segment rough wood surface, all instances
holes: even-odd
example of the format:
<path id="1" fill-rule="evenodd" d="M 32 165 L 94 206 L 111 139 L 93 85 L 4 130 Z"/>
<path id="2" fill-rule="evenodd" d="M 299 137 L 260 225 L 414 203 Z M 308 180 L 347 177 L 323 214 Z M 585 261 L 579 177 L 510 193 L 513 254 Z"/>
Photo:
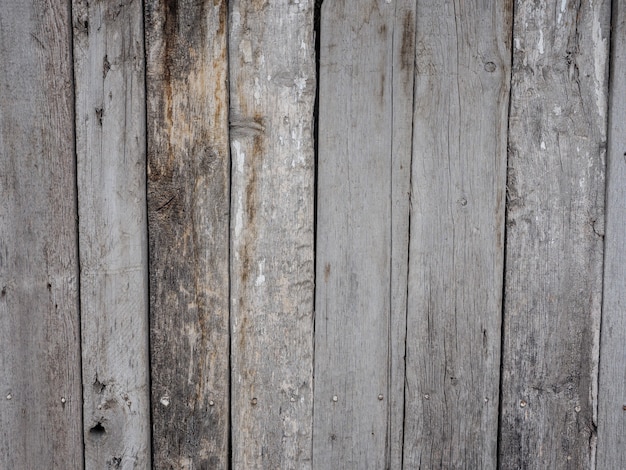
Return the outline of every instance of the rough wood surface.
<path id="1" fill-rule="evenodd" d="M 77 285 L 76 221 L 71 54 L 71 28 L 69 5 L 66 1 L 0 1 L 0 164 L 0 469 L 81 468 L 83 464 L 81 412 L 80 334 Z"/>
<path id="2" fill-rule="evenodd" d="M 416 64 L 411 203 L 405 406 L 404 468 L 496 469 L 502 291 L 503 278 L 507 119 L 510 69 L 511 2 L 445 1 L 418 1 L 417 14 Z"/>
<path id="3" fill-rule="evenodd" d="M 602 288 L 604 161 L 606 145 L 607 64 L 609 29 L 609 1 L 581 2 L 520 0 L 515 5 L 513 66 L 509 140 L 507 238 L 500 462 L 503 468 L 556 469 L 594 469 L 599 328 Z"/>
<path id="4" fill-rule="evenodd" d="M 150 468 L 150 429 L 147 300 L 147 254 L 145 180 L 145 103 L 143 33 L 143 14 L 140 1 L 75 0 L 73 4 L 74 26 L 74 56 L 76 87 L 76 137 L 78 185 L 79 234 L 84 418 L 85 461 L 87 468 Z"/>
<path id="5" fill-rule="evenodd" d="M 228 468 L 229 456 L 229 178 L 230 167 L 228 131 L 227 56 L 227 2 L 169 2 L 150 0 L 145 3 L 147 49 L 148 205 L 150 249 L 151 339 L 152 404 L 154 467 L 158 469 L 210 469 Z"/>
<path id="6" fill-rule="evenodd" d="M 321 29 L 317 241 L 314 447 L 313 468 L 388 468 L 392 458 L 396 466 L 401 460 L 404 376 L 404 337 L 405 331 L 411 124 L 413 87 L 415 5 L 410 2 L 389 3 L 381 0 L 328 2 L 322 5 Z"/>
<path id="7" fill-rule="evenodd" d="M 315 56 L 313 30 L 313 2 L 305 0 L 236 0 L 230 3 L 230 131 L 232 163 L 231 208 L 231 370 L 232 464 L 234 468 L 311 468 L 313 317 L 313 184 L 314 170 L 313 147 L 313 110 L 315 86 Z"/>
<path id="8" fill-rule="evenodd" d="M 605 255 L 600 361 L 600 373 L 598 403 L 598 414 L 597 469 L 626 468 L 626 353 L 626 318 L 623 311 L 626 301 L 626 277 L 624 268 L 626 259 L 626 168 L 626 65 L 626 5 L 622 2 L 612 2 L 612 16 L 611 67 L 608 135 Z"/>

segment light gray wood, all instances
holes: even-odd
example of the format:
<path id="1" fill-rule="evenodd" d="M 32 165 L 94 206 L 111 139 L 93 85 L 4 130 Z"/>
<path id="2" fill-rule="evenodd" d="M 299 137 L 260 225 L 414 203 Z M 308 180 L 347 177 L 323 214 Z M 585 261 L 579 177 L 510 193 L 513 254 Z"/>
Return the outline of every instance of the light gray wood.
<path id="1" fill-rule="evenodd" d="M 54 0 L 47 3 L 0 1 L 0 376 L 0 469 L 83 468 L 80 351 L 80 333 L 77 284 L 78 264 L 76 249 L 76 202 L 74 160 L 71 42 L 71 26 L 68 2 Z"/>
<path id="2" fill-rule="evenodd" d="M 313 180 L 314 176 L 313 135 L 313 107 L 316 82 L 313 28 L 313 2 L 305 0 L 236 0 L 231 3 L 229 44 L 230 72 L 230 132 L 232 163 L 231 204 L 231 378 L 232 468 L 311 468 L 313 324 Z"/>
<path id="3" fill-rule="evenodd" d="M 390 3 L 380 0 L 338 2 L 328 0 L 322 4 L 321 30 L 317 238 L 314 443 L 313 468 L 390 468 L 399 468 L 401 460 L 404 384 L 404 344 L 407 282 L 408 218 L 415 25 L 415 2 L 404 1 Z"/>
<path id="4" fill-rule="evenodd" d="M 227 32 L 228 13 L 226 0 L 204 3 L 149 0 L 145 2 L 147 59 L 148 205 L 150 244 L 151 365 L 153 441 L 153 466 L 158 469 L 209 469 L 229 468 L 229 206 L 230 165 L 228 131 Z"/>
<path id="5" fill-rule="evenodd" d="M 417 3 L 416 66 L 412 174 L 405 405 L 404 468 L 495 469 L 497 464 L 497 444 L 504 240 L 507 121 L 510 69 L 511 2 L 446 1 L 424 0 Z"/>
<path id="6" fill-rule="evenodd" d="M 82 348 L 84 411 L 85 463 L 88 468 L 150 468 L 150 426 L 147 295 L 147 230 L 145 188 L 145 110 L 143 15 L 140 1 L 74 0 L 74 55 L 76 90 L 76 131 L 77 153 Z"/>
<path id="7" fill-rule="evenodd" d="M 505 295 L 500 463 L 502 468 L 555 469 L 593 469 L 595 464 L 598 347 L 602 290 L 604 171 L 606 139 L 607 87 L 609 23 L 609 1 L 577 2 L 554 1 L 542 3 L 525 0 L 515 3 L 514 44 L 509 142 L 506 280 Z"/>
<path id="8" fill-rule="evenodd" d="M 626 5 L 620 2 L 612 2 L 612 36 L 610 50 L 611 74 L 610 81 L 608 119 L 608 140 L 606 200 L 606 222 L 603 297 L 600 360 L 600 371 L 598 395 L 597 446 L 597 469 L 626 468 L 626 324 L 626 319 L 624 315 L 626 275 L 624 270 L 626 253 L 626 142 L 626 39 Z"/>

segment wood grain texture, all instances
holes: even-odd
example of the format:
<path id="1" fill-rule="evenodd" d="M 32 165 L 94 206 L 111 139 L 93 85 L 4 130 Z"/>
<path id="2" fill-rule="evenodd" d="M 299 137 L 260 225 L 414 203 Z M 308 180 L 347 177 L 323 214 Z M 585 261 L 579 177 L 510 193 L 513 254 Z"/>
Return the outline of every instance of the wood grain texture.
<path id="1" fill-rule="evenodd" d="M 397 467 L 401 463 L 404 375 L 404 341 L 406 312 L 408 229 L 408 206 L 413 83 L 415 2 L 389 3 L 377 0 L 364 1 L 327 1 L 322 6 L 321 29 L 317 239 L 314 448 L 313 468 L 388 468 L 392 460 Z"/>
<path id="2" fill-rule="evenodd" d="M 428 0 L 417 3 L 416 65 L 411 203 L 405 406 L 404 468 L 496 469 L 504 240 L 507 119 L 510 69 L 511 2 L 445 1 Z"/>
<path id="3" fill-rule="evenodd" d="M 75 0 L 73 4 L 74 26 L 74 56 L 76 87 L 76 127 L 78 190 L 81 309 L 83 373 L 85 461 L 87 468 L 150 468 L 150 426 L 147 295 L 147 229 L 145 187 L 145 109 L 143 15 L 140 1 Z"/>
<path id="4" fill-rule="evenodd" d="M 313 328 L 313 187 L 314 169 L 313 146 L 313 115 L 315 72 L 312 1 L 268 0 L 236 0 L 230 3 L 230 70 L 232 182 L 231 187 L 231 370 L 232 462 L 233 468 L 311 468 L 311 451 Z"/>
<path id="5" fill-rule="evenodd" d="M 230 167 L 228 131 L 227 30 L 227 1 L 205 2 L 148 0 L 145 4 L 147 49 L 148 207 L 150 249 L 151 337 L 152 403 L 154 467 L 158 469 L 210 469 L 229 468 L 229 201 Z"/>
<path id="6" fill-rule="evenodd" d="M 537 2 L 524 0 L 515 2 L 514 45 L 509 141 L 507 239 L 500 461 L 502 468 L 555 469 L 594 469 L 599 325 L 602 293 L 604 166 L 606 146 L 607 82 L 609 23 L 609 2 Z"/>
<path id="7" fill-rule="evenodd" d="M 597 469 L 626 468 L 626 361 L 625 349 L 626 341 L 626 320 L 623 309 L 626 304 L 624 261 L 626 257 L 626 167 L 626 76 L 626 5 L 622 2 L 612 2 L 611 70 L 608 117 L 608 140 L 606 200 L 606 223 L 604 269 L 604 286 L 601 336 L 599 389 L 598 394 L 598 414 Z"/>
<path id="8" fill-rule="evenodd" d="M 76 249 L 76 207 L 71 56 L 71 23 L 68 3 L 64 1 L 30 1 L 17 2 L 0 0 L 0 175 L 0 371 L 0 469 L 83 468 L 81 375 L 80 368 L 80 331 L 77 288 L 78 264 Z"/>

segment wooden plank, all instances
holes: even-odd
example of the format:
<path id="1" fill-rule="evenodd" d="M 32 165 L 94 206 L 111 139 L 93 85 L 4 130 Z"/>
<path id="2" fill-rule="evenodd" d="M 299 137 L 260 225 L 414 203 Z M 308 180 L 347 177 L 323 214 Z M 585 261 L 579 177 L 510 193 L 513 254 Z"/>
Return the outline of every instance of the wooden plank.
<path id="1" fill-rule="evenodd" d="M 85 462 L 87 467 L 149 468 L 150 464 L 150 421 L 148 357 L 147 276 L 147 230 L 145 188 L 145 100 L 143 34 L 143 12 L 139 1 L 75 0 L 73 4 L 74 26 L 74 57 L 76 84 L 76 129 L 78 186 L 79 234 L 84 413 Z"/>
<path id="2" fill-rule="evenodd" d="M 626 13 L 626 5 L 619 2 L 612 2 L 612 32 L 610 62 L 611 75 L 610 80 L 608 120 L 608 140 L 606 200 L 606 225 L 604 267 L 603 299 L 598 400 L 598 414 L 597 469 L 626 468 L 626 356 L 623 351 L 626 340 L 626 319 L 623 312 L 626 303 L 624 262 L 626 255 L 626 233 L 624 229 L 626 222 L 626 121 L 626 109 L 624 105 L 626 97 Z"/>
<path id="3" fill-rule="evenodd" d="M 147 63 L 148 181 L 148 211 L 150 240 L 151 346 L 153 445 L 153 463 L 155 468 L 229 468 L 229 200 L 230 170 L 228 127 L 227 53 L 227 1 L 203 2 L 168 2 L 149 0 L 145 2 Z"/>
<path id="4" fill-rule="evenodd" d="M 415 2 L 404 1 L 393 3 L 371 0 L 365 1 L 325 2 L 322 6 L 321 33 L 318 185 L 315 367 L 314 468 L 391 468 L 400 468 L 401 457 L 404 385 L 404 339 L 406 314 L 408 227 L 411 125 L 413 86 Z"/>
<path id="5" fill-rule="evenodd" d="M 511 2 L 446 1 L 424 0 L 417 4 L 417 45 L 411 203 L 405 406 L 404 468 L 443 468 L 496 469 L 504 241 L 507 119 L 510 69 Z"/>
<path id="6" fill-rule="evenodd" d="M 606 146 L 607 66 L 609 27 L 609 1 L 581 2 L 519 0 L 515 6 L 513 71 L 509 131 L 509 156 L 506 269 L 500 450 L 500 465 L 504 468 L 562 469 L 567 468 L 594 468 L 599 324 L 602 292 L 604 160 Z"/>
<path id="7" fill-rule="evenodd" d="M 285 0 L 236 0 L 231 2 L 229 50 L 230 61 L 231 149 L 233 164 L 231 191 L 231 376 L 232 464 L 234 468 L 311 468 L 313 323 L 313 194 L 314 161 L 313 150 L 313 110 L 315 86 L 315 55 L 313 31 L 313 2 Z"/>
<path id="8" fill-rule="evenodd" d="M 82 405 L 80 379 L 80 332 L 77 284 L 78 269 L 76 230 L 76 207 L 71 56 L 71 26 L 68 2 L 61 0 L 46 2 L 0 1 L 0 177 L 0 345 L 0 469 L 82 468 Z"/>

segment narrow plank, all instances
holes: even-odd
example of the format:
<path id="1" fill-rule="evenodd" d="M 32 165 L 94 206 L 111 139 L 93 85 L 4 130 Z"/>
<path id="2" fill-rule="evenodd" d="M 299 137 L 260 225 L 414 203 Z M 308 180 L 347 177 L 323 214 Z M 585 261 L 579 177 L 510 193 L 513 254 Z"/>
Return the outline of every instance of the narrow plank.
<path id="1" fill-rule="evenodd" d="M 404 345 L 407 281 L 408 217 L 415 24 L 415 2 L 403 1 L 392 3 L 376 0 L 364 1 L 326 2 L 322 5 L 320 67 L 320 95 L 318 181 L 315 367 L 314 468 L 389 468 L 390 462 L 400 469 L 401 456 L 404 384 Z"/>
<path id="2" fill-rule="evenodd" d="M 147 230 L 145 188 L 145 100 L 143 36 L 143 15 L 140 1 L 74 0 L 74 57 L 76 88 L 76 131 L 77 153 L 81 309 L 84 419 L 85 462 L 88 468 L 150 468 L 150 414 L 149 401 L 147 287 Z"/>
<path id="3" fill-rule="evenodd" d="M 609 27 L 609 1 L 582 2 L 518 0 L 515 6 L 513 63 L 509 142 L 506 280 L 505 295 L 500 463 L 503 468 L 556 469 L 595 469 L 598 344 L 602 289 L 604 162 L 606 148 L 607 66 Z"/>
<path id="4" fill-rule="evenodd" d="M 229 50 L 230 61 L 231 149 L 233 164 L 231 191 L 231 365 L 232 464 L 234 468 L 311 468 L 313 324 L 313 180 L 314 176 L 313 135 L 313 111 L 315 84 L 315 57 L 313 30 L 313 2 L 304 0 L 236 0 L 231 2 Z"/>
<path id="5" fill-rule="evenodd" d="M 228 10 L 226 0 L 211 2 L 166 2 L 159 0 L 147 0 L 145 4 L 147 63 L 148 205 L 150 260 L 151 362 L 152 379 L 153 464 L 156 469 L 229 468 L 229 203 L 230 167 L 228 134 L 227 33 Z"/>
<path id="6" fill-rule="evenodd" d="M 78 270 L 76 228 L 76 207 L 71 56 L 71 24 L 69 3 L 63 0 L 14 2 L 2 0 L 0 4 L 0 168 L 0 345 L 0 469 L 83 468 L 79 311 L 77 285 Z"/>
<path id="7" fill-rule="evenodd" d="M 626 95 L 626 5 L 619 2 L 612 2 L 612 12 L 611 69 L 608 118 L 608 140 L 606 200 L 606 225 L 604 267 L 604 287 L 602 317 L 600 361 L 600 376 L 598 394 L 598 414 L 597 469 L 626 468 L 626 356 L 623 349 L 626 344 L 626 319 L 623 312 L 626 299 L 624 290 L 625 280 L 624 262 L 626 255 L 626 184 L 626 110 L 624 106 Z"/>
<path id="8" fill-rule="evenodd" d="M 494 469 L 497 465 L 497 441 L 504 243 L 507 118 L 510 74 L 512 2 L 449 1 L 423 0 L 417 4 L 417 46 L 412 174 L 405 405 L 404 468 Z"/>

